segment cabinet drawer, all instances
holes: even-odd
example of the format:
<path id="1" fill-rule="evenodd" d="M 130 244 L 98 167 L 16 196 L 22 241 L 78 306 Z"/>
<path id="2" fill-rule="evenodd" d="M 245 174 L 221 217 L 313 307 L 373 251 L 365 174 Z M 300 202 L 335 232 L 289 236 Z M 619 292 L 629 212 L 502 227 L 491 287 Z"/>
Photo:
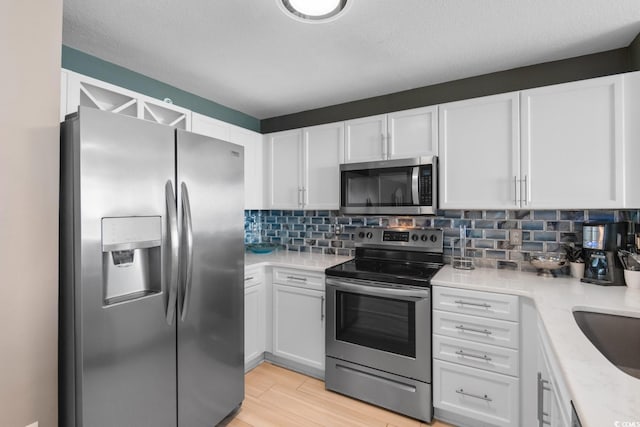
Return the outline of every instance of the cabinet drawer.
<path id="1" fill-rule="evenodd" d="M 250 267 L 245 269 L 244 278 L 244 285 L 245 289 L 258 285 L 264 282 L 264 276 L 262 267 Z"/>
<path id="2" fill-rule="evenodd" d="M 273 270 L 273 283 L 285 284 L 288 285 L 320 290 L 324 290 L 324 274 L 305 270 L 294 269 L 278 267 L 274 267 Z"/>
<path id="3" fill-rule="evenodd" d="M 507 427 L 516 427 L 519 423 L 518 403 L 519 399 L 519 380 L 515 378 L 446 362 L 434 360 L 433 365 L 433 400 L 434 407 L 498 426 Z"/>
<path id="4" fill-rule="evenodd" d="M 519 376 L 519 352 L 516 350 L 464 340 L 457 339 L 438 335 L 433 335 L 433 358 L 460 364 L 512 376 Z"/>
<path id="5" fill-rule="evenodd" d="M 433 334 L 443 335 L 461 339 L 517 349 L 519 346 L 519 323 L 492 319 L 435 310 L 433 312 Z"/>
<path id="6" fill-rule="evenodd" d="M 519 311 L 518 296 L 469 290 L 463 289 L 433 286 L 433 309 L 485 317 L 504 320 L 515 321 L 519 321 Z"/>

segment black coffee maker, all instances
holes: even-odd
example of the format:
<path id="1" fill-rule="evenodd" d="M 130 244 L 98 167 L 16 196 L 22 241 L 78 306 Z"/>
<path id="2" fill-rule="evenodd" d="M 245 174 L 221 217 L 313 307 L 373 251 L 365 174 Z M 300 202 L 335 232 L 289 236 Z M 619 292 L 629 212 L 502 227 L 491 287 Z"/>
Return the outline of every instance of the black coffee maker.
<path id="1" fill-rule="evenodd" d="M 619 249 L 627 249 L 627 233 L 628 225 L 625 221 L 616 223 L 585 223 L 583 226 L 583 253 L 585 264 L 584 277 L 580 280 L 583 282 L 601 285 L 616 285 L 621 286 L 625 285 L 623 268 L 617 253 Z"/>

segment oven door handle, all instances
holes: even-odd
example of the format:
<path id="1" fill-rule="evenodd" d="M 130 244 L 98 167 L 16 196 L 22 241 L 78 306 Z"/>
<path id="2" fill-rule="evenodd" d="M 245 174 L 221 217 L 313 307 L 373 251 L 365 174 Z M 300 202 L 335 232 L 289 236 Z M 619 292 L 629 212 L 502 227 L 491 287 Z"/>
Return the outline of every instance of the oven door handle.
<path id="1" fill-rule="evenodd" d="M 332 286 L 338 290 L 348 291 L 375 296 L 386 297 L 390 297 L 398 299 L 413 300 L 420 300 L 430 298 L 430 289 L 400 289 L 389 286 L 380 282 L 376 282 L 347 279 L 336 280 L 331 278 L 326 278 L 326 286 Z"/>

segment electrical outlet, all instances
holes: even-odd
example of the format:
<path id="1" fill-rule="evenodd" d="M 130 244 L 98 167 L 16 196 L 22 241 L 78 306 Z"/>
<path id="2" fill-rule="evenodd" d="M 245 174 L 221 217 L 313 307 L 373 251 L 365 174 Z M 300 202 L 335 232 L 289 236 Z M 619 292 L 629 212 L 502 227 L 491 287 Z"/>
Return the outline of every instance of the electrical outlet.
<path id="1" fill-rule="evenodd" d="M 522 230 L 518 229 L 513 229 L 509 231 L 509 241 L 510 245 L 514 246 L 518 246 L 522 245 Z"/>
<path id="2" fill-rule="evenodd" d="M 26 426 L 27 427 L 37 427 L 39 426 L 39 422 L 37 421 L 33 423 Z"/>

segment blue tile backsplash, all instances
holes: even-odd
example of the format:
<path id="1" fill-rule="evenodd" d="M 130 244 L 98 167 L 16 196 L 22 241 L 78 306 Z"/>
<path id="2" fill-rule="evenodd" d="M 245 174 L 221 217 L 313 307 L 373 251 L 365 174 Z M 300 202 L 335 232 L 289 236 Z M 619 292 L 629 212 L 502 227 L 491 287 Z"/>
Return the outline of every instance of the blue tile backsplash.
<path id="1" fill-rule="evenodd" d="M 566 242 L 582 243 L 582 226 L 585 221 L 629 221 L 640 224 L 640 210 L 487 210 L 483 211 L 457 210 L 438 211 L 436 216 L 399 217 L 395 216 L 344 216 L 337 211 L 267 210 L 245 211 L 245 243 L 267 242 L 280 244 L 289 251 L 296 251 L 353 256 L 355 251 L 353 238 L 356 227 L 364 225 L 374 226 L 434 227 L 443 229 L 445 240 L 445 257 L 448 261 L 452 253 L 451 241 L 459 237 L 459 226 L 467 226 L 467 255 L 474 257 L 475 266 L 532 271 L 529 259 L 531 252 L 561 252 L 561 245 Z M 522 229 L 523 242 L 521 246 L 512 246 L 509 242 L 509 232 L 513 229 Z M 452 252 L 458 256 L 459 246 Z"/>

